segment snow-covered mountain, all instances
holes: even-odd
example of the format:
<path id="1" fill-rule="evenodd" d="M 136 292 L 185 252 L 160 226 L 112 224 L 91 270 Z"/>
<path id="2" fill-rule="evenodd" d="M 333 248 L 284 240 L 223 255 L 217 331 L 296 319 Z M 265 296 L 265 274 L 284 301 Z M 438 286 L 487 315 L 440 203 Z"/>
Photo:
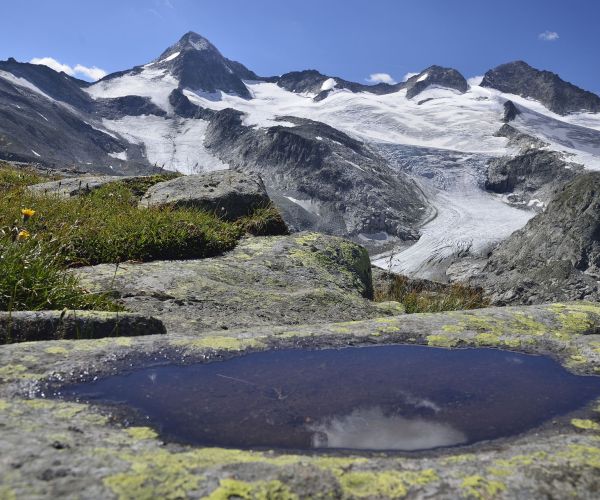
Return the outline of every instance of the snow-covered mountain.
<path id="1" fill-rule="evenodd" d="M 381 256 L 377 263 L 420 276 L 441 278 L 448 263 L 462 254 L 484 254 L 495 244 L 523 225 L 548 200 L 528 198 L 522 181 L 519 196 L 510 198 L 510 192 L 492 193 L 485 190 L 490 163 L 496 174 L 510 168 L 522 173 L 528 170 L 513 165 L 530 150 L 554 151 L 561 169 L 600 169 L 600 98 L 567 82 L 552 73 L 535 69 L 522 62 L 507 63 L 469 81 L 455 69 L 431 66 L 399 84 L 363 85 L 308 69 L 274 77 L 259 77 L 240 63 L 227 59 L 207 39 L 189 32 L 152 62 L 112 74 L 91 85 L 47 68 L 9 60 L 0 63 L 0 158 L 77 167 L 84 170 L 116 173 L 149 172 L 157 167 L 191 173 L 227 168 L 258 171 L 293 229 L 313 228 L 352 237 L 382 251 L 420 238 L 413 247 Z M 536 185 L 536 191 L 542 198 L 553 190 Z"/>

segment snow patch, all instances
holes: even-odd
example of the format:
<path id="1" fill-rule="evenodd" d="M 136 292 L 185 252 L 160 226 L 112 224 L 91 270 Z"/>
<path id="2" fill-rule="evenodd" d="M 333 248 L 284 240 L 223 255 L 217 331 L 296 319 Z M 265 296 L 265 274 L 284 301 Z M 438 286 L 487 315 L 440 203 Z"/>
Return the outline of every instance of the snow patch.
<path id="1" fill-rule="evenodd" d="M 40 157 L 42 156 L 35 151 L 36 150 L 31 149 L 31 151 L 35 156 Z"/>
<path id="2" fill-rule="evenodd" d="M 308 212 L 316 215 L 320 215 L 319 208 L 319 203 L 314 201 L 311 199 L 302 200 L 294 198 L 289 196 L 285 196 L 288 200 L 298 205 Z"/>
<path id="3" fill-rule="evenodd" d="M 228 169 L 228 165 L 212 155 L 203 145 L 208 122 L 203 120 L 174 118 L 168 119 L 151 115 L 124 117 L 118 120 L 103 120 L 103 126 L 117 133 L 130 142 L 145 146 L 146 156 L 149 162 L 165 169 L 190 174 L 216 170 Z"/>
<path id="4" fill-rule="evenodd" d="M 332 90 L 337 84 L 336 80 L 333 78 L 329 78 L 323 82 L 320 89 L 321 91 L 325 91 Z"/>
<path id="5" fill-rule="evenodd" d="M 428 77 L 429 76 L 428 73 L 424 73 L 423 75 L 419 77 L 416 81 L 419 82 L 426 80 Z"/>
<path id="6" fill-rule="evenodd" d="M 121 151 L 123 152 L 116 152 L 108 153 L 109 156 L 113 158 L 125 161 L 127 160 L 127 155 L 126 151 Z"/>
<path id="7" fill-rule="evenodd" d="M 179 56 L 181 52 L 180 53 L 179 51 L 172 54 L 166 58 L 158 62 L 162 63 L 163 62 L 167 62 L 173 60 Z"/>
<path id="8" fill-rule="evenodd" d="M 152 69 L 147 67 L 137 74 L 129 73 L 113 79 L 102 81 L 92 85 L 84 89 L 93 99 L 104 98 L 114 98 L 132 95 L 150 98 L 152 102 L 165 111 L 170 112 L 171 108 L 168 97 L 173 90 L 178 87 L 179 83 L 167 70 Z"/>

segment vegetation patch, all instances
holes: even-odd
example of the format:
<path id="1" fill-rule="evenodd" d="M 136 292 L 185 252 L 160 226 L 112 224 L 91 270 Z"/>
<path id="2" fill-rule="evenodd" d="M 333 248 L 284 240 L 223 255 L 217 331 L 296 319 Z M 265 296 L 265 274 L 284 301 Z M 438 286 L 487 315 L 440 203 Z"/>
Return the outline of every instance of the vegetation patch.
<path id="1" fill-rule="evenodd" d="M 405 276 L 382 272 L 378 274 L 375 286 L 375 298 L 376 302 L 394 301 L 402 303 L 405 307 L 406 313 L 417 313 L 451 311 L 482 308 L 489 306 L 489 301 L 484 297 L 482 289 L 470 287 L 460 284 L 445 285 L 426 280 L 412 279 Z"/>
<path id="2" fill-rule="evenodd" d="M 55 179 L 46 177 L 31 169 L 15 168 L 2 163 L 0 170 L 0 310 L 86 309 L 107 310 L 120 310 L 107 296 L 88 293 L 80 287 L 76 278 L 64 271 L 70 267 L 108 263 L 118 264 L 122 262 L 203 258 L 217 255 L 234 247 L 239 239 L 246 234 L 280 234 L 286 230 L 285 225 L 274 207 L 261 208 L 252 215 L 234 222 L 227 222 L 210 213 L 192 208 L 155 207 L 146 209 L 138 209 L 139 199 L 149 186 L 176 177 L 170 173 L 110 183 L 84 196 L 64 198 L 52 193 L 39 194 L 28 190 L 26 186 Z"/>

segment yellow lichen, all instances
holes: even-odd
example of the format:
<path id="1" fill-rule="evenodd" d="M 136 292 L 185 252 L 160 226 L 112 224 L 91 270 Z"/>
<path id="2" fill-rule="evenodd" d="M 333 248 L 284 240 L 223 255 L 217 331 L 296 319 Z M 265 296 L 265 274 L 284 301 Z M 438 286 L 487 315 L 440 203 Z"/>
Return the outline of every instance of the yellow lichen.
<path id="1" fill-rule="evenodd" d="M 500 344 L 500 340 L 498 336 L 494 334 L 490 333 L 480 333 L 475 336 L 475 340 L 477 345 L 490 346 L 496 346 Z"/>
<path id="2" fill-rule="evenodd" d="M 506 490 L 505 484 L 499 481 L 494 480 L 490 480 L 478 475 L 464 477 L 461 483 L 461 488 L 465 496 L 480 499 L 489 499 L 494 497 L 500 493 Z"/>
<path id="3" fill-rule="evenodd" d="M 295 500 L 299 497 L 293 493 L 288 486 L 277 480 L 267 481 L 246 482 L 228 478 L 220 480 L 219 487 L 206 497 L 209 500 L 228 500 L 232 498 L 236 498 L 256 500 Z"/>
<path id="4" fill-rule="evenodd" d="M 455 347 L 458 343 L 458 339 L 443 335 L 428 335 L 426 338 L 429 346 L 444 347 Z"/>
<path id="5" fill-rule="evenodd" d="M 574 427 L 585 430 L 600 430 L 600 424 L 592 420 L 586 419 L 573 419 L 572 418 L 571 423 Z"/>
<path id="6" fill-rule="evenodd" d="M 422 486 L 438 480 L 436 472 L 432 469 L 425 470 L 416 472 L 412 471 L 384 471 L 380 472 L 364 471 L 356 471 L 348 472 L 342 475 L 339 480 L 343 490 L 349 495 L 360 498 L 363 497 L 372 497 L 401 498 L 407 495 L 411 487 L 418 485 Z"/>
<path id="7" fill-rule="evenodd" d="M 148 427 L 140 427 L 130 427 L 125 430 L 130 436 L 136 440 L 141 440 L 154 439 L 159 436 L 154 430 Z"/>
<path id="8" fill-rule="evenodd" d="M 66 348 L 57 346 L 53 346 L 45 349 L 45 352 L 49 354 L 58 355 L 64 355 L 69 353 L 69 352 Z"/>
<path id="9" fill-rule="evenodd" d="M 241 351 L 247 348 L 260 346 L 264 345 L 257 339 L 253 338 L 241 338 L 221 336 L 212 336 L 199 339 L 187 340 L 189 339 L 179 339 L 171 341 L 171 345 L 179 347 L 184 347 L 189 349 L 198 350 L 213 349 L 219 351 Z"/>

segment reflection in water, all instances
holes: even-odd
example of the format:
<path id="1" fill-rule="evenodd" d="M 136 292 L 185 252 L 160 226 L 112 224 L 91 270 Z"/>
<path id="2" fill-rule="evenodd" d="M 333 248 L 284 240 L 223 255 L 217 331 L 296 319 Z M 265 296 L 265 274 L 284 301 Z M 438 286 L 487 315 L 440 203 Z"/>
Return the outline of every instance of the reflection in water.
<path id="1" fill-rule="evenodd" d="M 125 411 L 128 420 L 155 427 L 163 440 L 197 445 L 268 449 L 313 449 L 317 447 L 387 450 L 413 450 L 469 443 L 517 434 L 581 406 L 600 393 L 600 378 L 573 376 L 549 358 L 511 353 L 495 349 L 442 349 L 429 347 L 396 345 L 322 350 L 279 350 L 246 355 L 223 361 L 185 365 L 169 364 L 135 368 L 127 372 L 63 388 L 60 396 L 118 406 L 121 415 L 124 408 L 136 410 L 137 416 Z"/>
<path id="2" fill-rule="evenodd" d="M 418 450 L 461 444 L 467 442 L 466 435 L 447 424 L 431 421 L 421 418 L 408 419 L 398 415 L 385 415 L 380 406 L 366 409 L 358 409 L 347 415 L 340 417 L 335 417 L 309 427 L 314 433 L 312 443 L 314 448 L 342 448 L 376 450 L 403 450 L 407 451 Z"/>

